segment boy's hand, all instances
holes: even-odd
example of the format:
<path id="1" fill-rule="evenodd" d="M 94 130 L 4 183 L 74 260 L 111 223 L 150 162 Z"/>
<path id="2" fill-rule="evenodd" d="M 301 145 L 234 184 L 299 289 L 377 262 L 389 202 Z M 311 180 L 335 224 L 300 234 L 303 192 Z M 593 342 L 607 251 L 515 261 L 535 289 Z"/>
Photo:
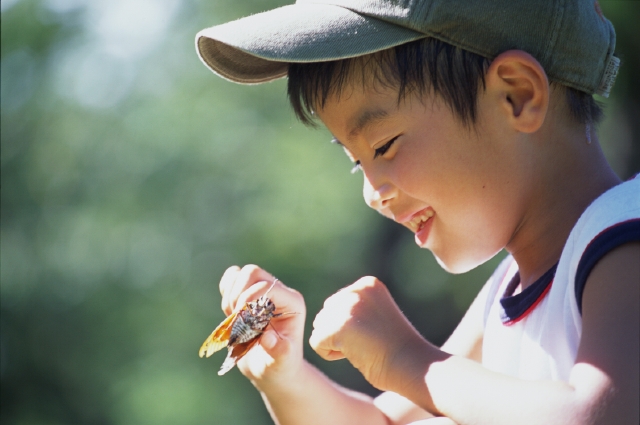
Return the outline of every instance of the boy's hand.
<path id="1" fill-rule="evenodd" d="M 314 328 L 310 340 L 311 347 L 322 357 L 327 360 L 348 359 L 364 376 L 376 388 L 384 390 L 394 390 L 394 369 L 409 366 L 405 364 L 417 347 L 418 351 L 426 342 L 404 316 L 392 298 L 384 284 L 374 277 L 363 277 L 353 284 L 339 291 L 326 300 L 323 307 L 314 320 Z"/>
<path id="2" fill-rule="evenodd" d="M 283 382 L 294 377 L 301 366 L 303 361 L 303 351 L 302 344 L 306 309 L 303 297 L 299 292 L 285 286 L 282 282 L 278 281 L 267 295 L 276 306 L 276 313 L 297 313 L 278 317 L 273 319 L 260 338 L 260 342 L 253 347 L 237 364 L 240 371 L 258 386 L 262 383 L 276 381 Z M 255 300 L 265 293 L 275 280 L 273 276 L 256 265 L 247 265 L 242 268 L 235 266 L 228 268 L 223 275 L 219 285 L 222 296 L 222 310 L 228 315 L 241 309 L 247 302 Z"/>

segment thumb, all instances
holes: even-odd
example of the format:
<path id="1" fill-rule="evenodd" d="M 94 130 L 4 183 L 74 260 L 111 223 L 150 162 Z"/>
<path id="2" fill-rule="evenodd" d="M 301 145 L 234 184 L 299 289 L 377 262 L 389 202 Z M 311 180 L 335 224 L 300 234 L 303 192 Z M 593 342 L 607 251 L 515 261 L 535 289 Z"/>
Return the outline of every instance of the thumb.
<path id="1" fill-rule="evenodd" d="M 275 331 L 270 329 L 265 331 L 262 335 L 260 340 L 260 344 L 266 353 L 275 359 L 280 357 L 285 356 L 290 352 L 291 348 L 291 343 L 288 339 L 278 335 Z"/>
<path id="2" fill-rule="evenodd" d="M 272 351 L 278 342 L 277 337 L 277 336 L 273 330 L 267 330 L 263 332 L 263 333 L 260 340 L 260 343 L 267 352 L 268 352 Z"/>

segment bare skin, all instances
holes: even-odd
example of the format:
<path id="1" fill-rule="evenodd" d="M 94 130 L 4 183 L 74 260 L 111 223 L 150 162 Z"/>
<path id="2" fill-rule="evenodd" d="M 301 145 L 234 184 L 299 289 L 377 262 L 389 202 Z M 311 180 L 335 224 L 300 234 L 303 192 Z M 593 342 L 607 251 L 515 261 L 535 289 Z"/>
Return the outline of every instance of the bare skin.
<path id="1" fill-rule="evenodd" d="M 277 424 L 401 424 L 419 421 L 428 424 L 638 424 L 638 388 L 640 269 L 628 266 L 639 262 L 640 243 L 629 243 L 614 250 L 601 259 L 588 278 L 583 297 L 583 331 L 577 359 L 568 382 L 525 381 L 488 371 L 481 364 L 483 290 L 449 340 L 441 349 L 424 340 L 403 315 L 382 282 L 373 277 L 364 277 L 330 297 L 315 319 L 310 344 L 325 360 L 348 359 L 373 386 L 388 392 L 374 400 L 336 385 L 302 358 L 305 305 L 301 295 L 279 282 L 269 294 L 279 310 L 301 312 L 273 321 L 281 338 L 269 329 L 259 343 L 237 366 L 258 389 Z M 551 91 L 542 67 L 526 53 L 510 50 L 494 60 L 486 75 L 486 91 L 479 97 L 477 128 L 466 129 L 438 99 L 420 100 L 411 97 L 399 104 L 393 90 L 366 88 L 331 97 L 318 115 L 353 159 L 360 162 L 364 176 L 364 198 L 371 207 L 415 232 L 417 244 L 432 251 L 443 267 L 456 273 L 469 270 L 506 248 L 517 260 L 524 288 L 533 282 L 558 260 L 567 235 L 588 203 L 619 182 L 607 165 L 596 142 L 588 144 L 584 127 L 569 121 L 559 93 Z M 274 277 L 257 266 L 228 268 L 220 283 L 223 310 L 228 314 L 264 293 Z"/>

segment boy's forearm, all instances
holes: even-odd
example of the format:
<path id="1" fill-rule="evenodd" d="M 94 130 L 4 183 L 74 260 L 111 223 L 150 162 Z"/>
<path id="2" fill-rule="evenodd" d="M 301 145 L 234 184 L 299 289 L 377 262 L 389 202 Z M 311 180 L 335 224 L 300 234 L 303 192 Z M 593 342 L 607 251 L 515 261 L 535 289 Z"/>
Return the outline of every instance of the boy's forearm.
<path id="1" fill-rule="evenodd" d="M 258 389 L 275 423 L 279 425 L 324 425 L 328 424 L 343 425 L 355 425 L 359 424 L 376 425 L 388 425 L 387 418 L 374 406 L 372 397 L 344 388 L 332 381 L 316 368 L 305 361 L 301 371 L 294 381 L 280 384 L 254 384 Z"/>
<path id="2" fill-rule="evenodd" d="M 393 364 L 390 375 L 394 377 L 391 390 L 399 393 L 425 409 L 441 413 L 461 424 L 471 423 L 496 425 L 517 423 L 522 425 L 537 424 L 553 425 L 638 424 L 640 416 L 638 408 L 639 346 L 637 338 L 640 313 L 638 303 L 640 275 L 637 268 L 629 267 L 640 255 L 640 243 L 620 246 L 597 264 L 592 271 L 583 296 L 583 316 L 581 340 L 575 363 L 570 372 L 568 382 L 545 380 L 523 380 L 490 371 L 478 363 L 462 357 L 448 355 L 423 340 L 415 340 Z M 614 281 L 617 286 L 613 291 L 611 286 Z"/>
<path id="3" fill-rule="evenodd" d="M 430 345 L 422 347 L 422 360 L 411 367 L 406 368 L 397 375 L 397 387 L 390 389 L 403 395 L 424 409 L 434 414 L 447 416 L 460 424 L 472 423 L 477 424 L 497 425 L 517 423 L 523 425 L 543 424 L 548 425 L 558 424 L 567 425 L 590 423 L 588 418 L 594 413 L 589 407 L 588 399 L 594 400 L 594 395 L 579 391 L 580 381 L 593 378 L 598 372 L 590 369 L 582 376 L 577 378 L 575 385 L 559 381 L 525 381 L 490 371 L 477 362 L 464 358 L 447 354 Z"/>

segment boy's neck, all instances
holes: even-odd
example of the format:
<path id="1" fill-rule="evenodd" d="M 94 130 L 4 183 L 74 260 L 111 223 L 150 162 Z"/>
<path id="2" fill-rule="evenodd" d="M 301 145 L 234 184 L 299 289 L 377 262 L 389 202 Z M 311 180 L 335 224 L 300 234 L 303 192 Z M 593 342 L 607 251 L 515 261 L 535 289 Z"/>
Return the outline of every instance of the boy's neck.
<path id="1" fill-rule="evenodd" d="M 538 157 L 539 161 L 533 174 L 529 176 L 535 182 L 532 186 L 525 215 L 513 237 L 506 248 L 513 256 L 519 267 L 522 289 L 532 284 L 558 261 L 570 232 L 585 209 L 598 197 L 612 187 L 619 184 L 620 180 L 610 168 L 600 148 L 595 132 L 590 133 L 590 144 L 585 132 L 573 131 L 539 134 L 537 143 L 546 153 Z"/>

